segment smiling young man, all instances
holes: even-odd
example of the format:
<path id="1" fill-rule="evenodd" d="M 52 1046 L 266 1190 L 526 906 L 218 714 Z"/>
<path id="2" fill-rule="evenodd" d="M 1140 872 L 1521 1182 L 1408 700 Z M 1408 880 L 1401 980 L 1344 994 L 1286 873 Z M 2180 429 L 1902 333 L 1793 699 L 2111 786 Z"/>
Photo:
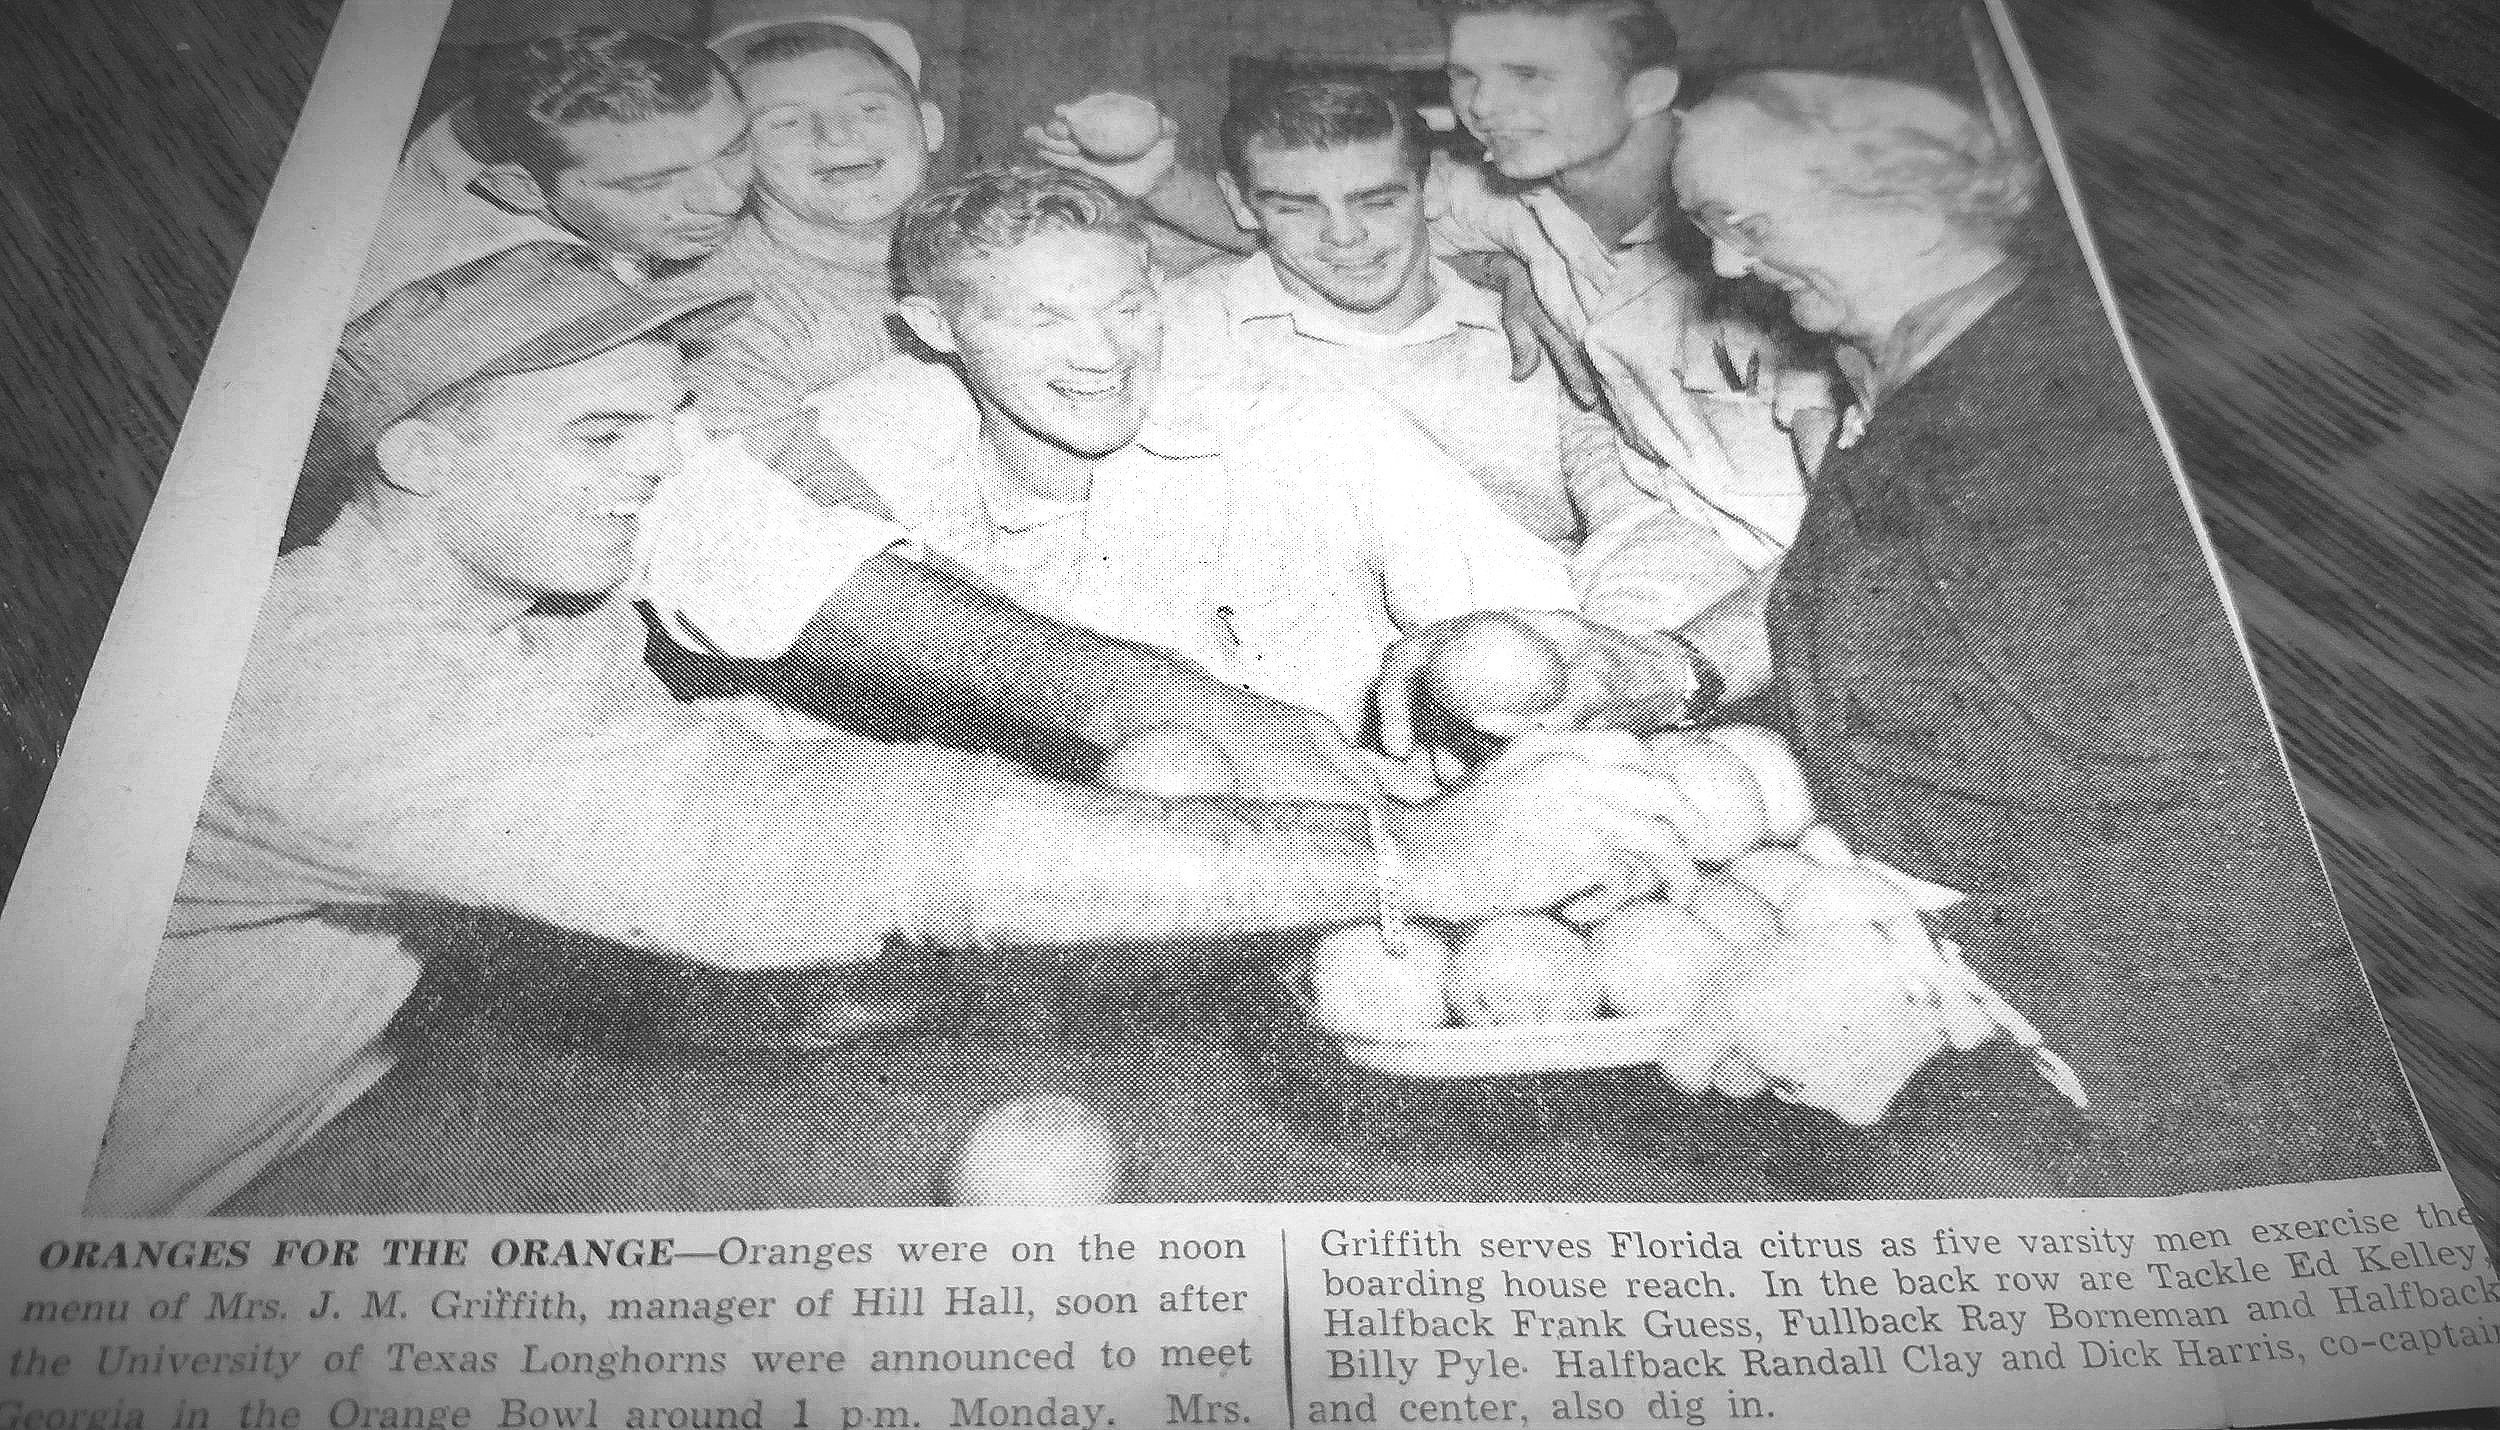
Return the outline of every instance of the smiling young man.
<path id="1" fill-rule="evenodd" d="M 1410 106 L 1381 81 L 1348 77 L 1279 81 L 1238 99 L 1221 122 L 1222 191 L 1238 222 L 1259 237 L 1260 250 L 1243 261 L 1210 263 L 1168 284 L 1173 344 L 1224 344 L 1330 384 L 1367 389 L 1401 411 L 1474 476 L 1514 519 L 1567 552 L 1583 533 L 1580 500 L 1565 479 L 1566 414 L 1577 418 L 1572 434 L 1604 423 L 1566 404 L 1549 370 L 1514 383 L 1497 300 L 1432 257 L 1425 225 L 1424 188 L 1432 151 L 1428 132 Z M 1610 440 L 1574 450 L 1582 486 L 1619 475 Z"/>
<path id="2" fill-rule="evenodd" d="M 593 28 L 488 49 L 480 64 L 474 93 L 419 134 L 395 172 L 353 307 L 360 314 L 407 284 L 493 253 L 542 241 L 581 243 L 604 255 L 624 280 L 639 284 L 708 256 L 726 242 L 746 204 L 754 167 L 744 106 L 718 62 L 705 50 L 650 34 Z"/>
<path id="3" fill-rule="evenodd" d="M 1166 800 L 1049 782 L 996 758 L 823 731 L 786 743 L 666 691 L 642 660 L 646 630 L 629 600 L 640 520 L 680 463 L 676 421 L 689 399 L 682 346 L 725 319 L 743 297 L 666 298 L 629 288 L 577 244 L 512 249 L 412 285 L 349 325 L 323 403 L 324 426 L 371 458 L 356 500 L 319 542 L 282 557 L 263 608 L 168 923 L 88 1201 L 99 1215 L 209 1211 L 360 1098 L 399 1058 L 399 1015 L 426 955 L 476 915 L 515 918 L 655 955 L 738 970 L 814 968 L 870 960 L 894 940 L 956 948 L 1192 939 L 1359 922 L 1378 916 L 1384 888 L 1424 915 L 1462 921 L 1611 892 L 1615 903 L 1648 891 L 1622 876 L 1671 849 L 1672 788 L 1590 741 L 1539 745 L 1445 797 L 1368 817 L 1354 808 L 1235 799 Z M 1384 863 L 1373 829 L 1394 839 L 1401 859 Z"/>
<path id="4" fill-rule="evenodd" d="M 919 53 L 902 26 L 829 12 L 820 19 L 759 23 L 726 30 L 711 43 L 736 76 L 750 119 L 757 174 L 753 211 L 717 253 L 680 280 L 685 292 L 710 287 L 752 291 L 756 303 L 723 333 L 695 371 L 698 399 L 714 429 L 742 433 L 789 417 L 802 399 L 900 352 L 890 254 L 894 225 L 904 205 L 919 191 L 945 135 L 944 115 L 918 95 Z"/>
<path id="5" fill-rule="evenodd" d="M 1385 405 L 1216 348 L 1165 343 L 1163 306 L 1135 211 L 1103 183 L 1042 166 L 988 170 L 916 199 L 897 234 L 897 259 L 911 288 L 903 316 L 947 365 L 901 358 L 819 398 L 823 432 L 914 535 L 1046 614 L 1176 652 L 1263 695 L 1358 727 L 1382 651 L 1406 630 L 1483 607 L 1575 608 L 1563 559 L 1509 517 L 1437 447 Z"/>
<path id="6" fill-rule="evenodd" d="M 1436 171 L 1434 240 L 1447 251 L 1505 251 L 1524 261 L 1543 307 L 1584 350 L 1621 433 L 1632 478 L 1717 533 L 1728 550 L 1756 571 L 1769 564 L 1792 537 L 1804 498 L 1800 451 L 1816 452 L 1830 430 L 1831 399 L 1817 363 L 1802 361 L 1774 332 L 1710 311 L 1700 278 L 1682 268 L 1667 246 L 1677 221 L 1671 171 L 1680 78 L 1675 31 L 1651 0 L 1433 0 L 1444 19 L 1452 108 L 1486 150 L 1482 165 L 1447 164 Z"/>
<path id="7" fill-rule="evenodd" d="M 1604 532 L 1593 562 L 1575 563 L 1574 580 L 1591 615 L 1637 629 L 1659 611 L 1681 616 L 1742 577 L 1708 530 L 1681 521 L 1627 479 L 1610 423 L 1568 401 L 1550 367 L 1519 377 L 1497 296 L 1466 281 L 1431 253 L 1425 194 L 1434 151 L 1420 115 L 1380 78 L 1314 77 L 1283 80 L 1240 97 L 1221 122 L 1222 191 L 1238 222 L 1258 235 L 1261 250 L 1240 263 L 1213 263 L 1171 284 L 1172 343 L 1184 349 L 1213 345 L 1294 370 L 1327 385 L 1369 391 L 1406 415 L 1465 468 L 1510 515 L 1565 554 L 1576 554 L 1592 533 Z M 1637 543 L 1612 539 L 1628 525 L 1641 529 Z"/>

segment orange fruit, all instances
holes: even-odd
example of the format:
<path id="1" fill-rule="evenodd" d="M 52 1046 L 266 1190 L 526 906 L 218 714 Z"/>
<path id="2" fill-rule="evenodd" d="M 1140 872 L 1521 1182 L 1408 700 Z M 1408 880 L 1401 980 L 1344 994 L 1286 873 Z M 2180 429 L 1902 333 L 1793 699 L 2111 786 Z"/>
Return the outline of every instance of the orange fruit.
<path id="1" fill-rule="evenodd" d="M 1765 803 L 1767 840 L 1777 843 L 1791 842 L 1815 820 L 1814 807 L 1800 768 L 1786 741 L 1773 731 L 1744 723 L 1712 726 L 1703 732 L 1709 739 L 1745 762 Z"/>
<path id="2" fill-rule="evenodd" d="M 1506 737 L 1518 721 L 1550 709 L 1561 700 L 1566 687 L 1563 656 L 1542 634 L 1504 612 L 1489 611 L 1460 616 L 1447 638 L 1434 651 L 1424 673 L 1425 689 L 1435 703 L 1470 727 Z"/>
<path id="3" fill-rule="evenodd" d="M 1393 953 L 1377 926 L 1356 926 L 1332 932 L 1315 946 L 1310 979 L 1316 1016 L 1325 1025 L 1343 1034 L 1376 1036 L 1441 1027 L 1449 1022 L 1450 1012 L 1443 989 L 1449 950 L 1430 932 L 1414 928 Z"/>
<path id="4" fill-rule="evenodd" d="M 1597 926 L 1589 936 L 1590 951 L 1607 1004 L 1624 1016 L 1684 1022 L 1699 1004 L 1715 974 L 1736 950 L 1713 928 L 1684 908 L 1647 900 L 1633 902 Z"/>
<path id="5" fill-rule="evenodd" d="M 946 1201 L 952 1205 L 1066 1206 L 1098 1204 L 1113 1200 L 1120 1183 L 1125 1155 L 1119 1136 L 1106 1117 L 1076 1097 L 1054 1094 L 1013 1099 L 996 1105 L 980 1117 L 959 1148 L 945 1182 Z"/>
<path id="6" fill-rule="evenodd" d="M 1449 1003 L 1462 1022 L 1472 1025 L 1506 1025 L 1584 1020 L 1596 1016 L 1604 995 L 1587 942 L 1574 930 L 1554 919 L 1539 915 L 1503 915 L 1477 926 L 1460 942 L 1451 959 L 1447 984 Z"/>
<path id="7" fill-rule="evenodd" d="M 1672 779 L 1701 816 L 1699 827 L 1686 832 L 1693 856 L 1704 864 L 1723 863 L 1761 844 L 1768 830 L 1768 812 L 1764 797 L 1745 759 L 1709 740 L 1696 740 L 1661 751 L 1652 743 L 1651 765 Z"/>
<path id="8" fill-rule="evenodd" d="M 1124 162 L 1140 158 L 1150 151 L 1162 136 L 1162 114 L 1151 100 L 1119 92 L 1099 92 L 1067 106 L 1063 113 L 1074 141 L 1089 157 L 1106 162 Z"/>

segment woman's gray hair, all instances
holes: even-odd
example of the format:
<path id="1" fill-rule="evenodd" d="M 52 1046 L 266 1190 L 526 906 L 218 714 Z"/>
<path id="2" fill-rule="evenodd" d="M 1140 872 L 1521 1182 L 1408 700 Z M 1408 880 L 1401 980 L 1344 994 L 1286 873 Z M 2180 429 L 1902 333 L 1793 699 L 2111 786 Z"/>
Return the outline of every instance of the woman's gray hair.
<path id="1" fill-rule="evenodd" d="M 2031 209 L 2041 184 L 2042 167 L 2025 134 L 1998 132 L 1986 117 L 1935 90 L 1900 81 L 1867 76 L 1803 71 L 1758 71 L 1734 76 L 1715 87 L 1706 104 L 1742 102 L 1806 141 L 1811 176 L 1833 192 L 1865 200 L 1916 204 L 1936 210 L 1972 238 L 2001 242 Z"/>

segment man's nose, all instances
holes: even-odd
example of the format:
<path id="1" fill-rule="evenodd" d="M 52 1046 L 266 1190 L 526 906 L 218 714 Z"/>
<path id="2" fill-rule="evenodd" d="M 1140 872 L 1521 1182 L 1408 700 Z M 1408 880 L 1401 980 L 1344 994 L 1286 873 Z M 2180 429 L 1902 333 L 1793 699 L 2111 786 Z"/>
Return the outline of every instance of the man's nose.
<path id="1" fill-rule="evenodd" d="M 688 206 L 696 212 L 721 217 L 733 215 L 743 209 L 747 196 L 746 176 L 752 171 L 738 162 L 719 161 L 699 167 Z"/>
<path id="2" fill-rule="evenodd" d="M 1350 212 L 1332 212 L 1326 216 L 1322 233 L 1323 242 L 1335 247 L 1352 247 L 1364 242 L 1368 232 L 1359 217 Z"/>
<path id="3" fill-rule="evenodd" d="M 682 462 L 682 452 L 676 431 L 671 424 L 651 423 L 648 430 L 638 433 L 623 445 L 621 465 L 627 474 L 655 485 L 675 473 Z"/>
<path id="4" fill-rule="evenodd" d="M 1091 371 L 1105 370 L 1118 365 L 1120 350 L 1107 324 L 1097 319 L 1073 325 L 1065 358 L 1072 366 Z"/>
<path id="5" fill-rule="evenodd" d="M 1504 92 L 1498 83 L 1479 79 L 1466 96 L 1464 107 L 1466 115 L 1481 127 L 1491 127 L 1506 107 Z"/>
<path id="6" fill-rule="evenodd" d="M 814 135 L 818 148 L 845 148 L 855 146 L 860 140 L 863 127 L 856 116 L 847 114 L 821 114 L 816 117 Z"/>
<path id="7" fill-rule="evenodd" d="M 1753 269 L 1755 261 L 1751 254 L 1724 238 L 1714 235 L 1710 238 L 1714 271 L 1719 277 L 1732 279 L 1747 276 Z"/>

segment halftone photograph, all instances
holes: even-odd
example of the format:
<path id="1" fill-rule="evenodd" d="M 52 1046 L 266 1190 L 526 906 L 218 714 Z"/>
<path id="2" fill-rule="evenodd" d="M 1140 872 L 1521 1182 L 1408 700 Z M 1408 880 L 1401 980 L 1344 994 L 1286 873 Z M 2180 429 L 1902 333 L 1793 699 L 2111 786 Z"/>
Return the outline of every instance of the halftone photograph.
<path id="1" fill-rule="evenodd" d="M 89 1216 L 483 1213 L 1200 1202 L 1726 1203 L 1887 1199 L 2151 1197 L 2438 1169 L 2327 880 L 2209 549 L 2123 338 L 2024 60 L 1974 0 L 1235 0 L 458 0 L 389 178 L 85 1197 Z"/>

